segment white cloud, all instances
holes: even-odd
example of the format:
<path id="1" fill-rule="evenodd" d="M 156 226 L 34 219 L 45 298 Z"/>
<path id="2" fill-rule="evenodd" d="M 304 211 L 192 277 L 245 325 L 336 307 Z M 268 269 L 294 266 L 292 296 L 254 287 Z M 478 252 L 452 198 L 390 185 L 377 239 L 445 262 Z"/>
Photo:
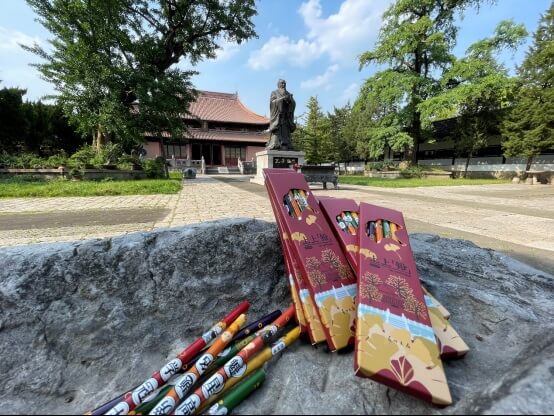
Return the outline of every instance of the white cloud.
<path id="1" fill-rule="evenodd" d="M 339 99 L 339 102 L 346 103 L 350 101 L 351 105 L 357 96 L 360 88 L 358 84 L 354 82 L 347 87 L 342 94 Z"/>
<path id="2" fill-rule="evenodd" d="M 324 18 L 320 0 L 306 0 L 300 7 L 298 11 L 302 17 L 305 25 L 308 30 L 305 38 L 298 40 L 292 40 L 285 36 L 273 37 L 260 49 L 252 53 L 249 60 L 249 66 L 254 69 L 268 69 L 273 67 L 284 60 L 299 67 L 326 55 L 334 62 L 347 62 L 355 65 L 357 55 L 371 48 L 376 39 L 382 20 L 382 14 L 393 0 L 344 0 L 336 13 Z M 276 60 L 271 60 L 267 58 L 281 58 Z"/>
<path id="3" fill-rule="evenodd" d="M 305 25 L 309 28 L 308 38 L 318 43 L 323 51 L 329 54 L 332 60 L 337 61 L 344 59 L 352 60 L 363 51 L 371 48 L 376 38 L 382 22 L 382 15 L 392 0 L 344 0 L 337 13 L 331 15 L 326 18 L 322 18 L 322 8 L 319 0 L 309 0 L 301 5 L 299 12 L 303 18 Z"/>
<path id="4" fill-rule="evenodd" d="M 266 70 L 276 66 L 282 63 L 287 63 L 293 66 L 301 67 L 306 65 L 321 55 L 321 51 L 316 43 L 307 41 L 303 39 L 296 41 L 291 41 L 288 36 L 279 36 L 277 37 L 272 37 L 264 44 L 262 48 L 251 53 L 248 63 L 250 67 L 256 70 Z"/>
<path id="5" fill-rule="evenodd" d="M 220 61 L 224 61 L 228 60 L 237 54 L 240 50 L 240 45 L 236 43 L 225 40 L 221 40 L 218 44 L 220 47 L 216 52 L 216 60 Z"/>
<path id="6" fill-rule="evenodd" d="M 339 67 L 337 64 L 334 64 L 327 68 L 327 69 L 324 73 L 319 75 L 312 79 L 306 80 L 301 82 L 300 87 L 306 89 L 313 89 L 318 88 L 326 84 L 326 91 L 330 88 L 329 82 L 333 75 L 338 71 Z"/>
<path id="7" fill-rule="evenodd" d="M 7 50 L 21 50 L 20 44 L 31 46 L 35 43 L 41 44 L 41 39 L 37 37 L 32 37 L 24 33 L 17 31 L 8 29 L 0 26 L 0 50 L 6 51 Z"/>

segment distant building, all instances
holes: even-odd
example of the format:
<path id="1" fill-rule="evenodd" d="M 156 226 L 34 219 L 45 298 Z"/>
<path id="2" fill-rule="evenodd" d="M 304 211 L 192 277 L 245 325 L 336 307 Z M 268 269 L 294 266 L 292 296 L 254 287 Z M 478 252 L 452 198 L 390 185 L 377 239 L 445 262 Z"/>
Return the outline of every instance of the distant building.
<path id="1" fill-rule="evenodd" d="M 214 167 L 221 166 L 236 167 L 239 157 L 242 161 L 255 159 L 255 153 L 263 150 L 269 137 L 266 131 L 269 125 L 269 119 L 251 111 L 241 102 L 237 94 L 204 91 L 200 91 L 197 100 L 188 108 L 192 116 L 186 116 L 183 121 L 189 129 L 182 138 L 176 138 L 164 133 L 161 137 L 148 137 L 147 142 L 144 146 L 147 159 L 162 156 L 168 159 L 179 159 L 200 160 L 203 156 L 206 166 Z"/>

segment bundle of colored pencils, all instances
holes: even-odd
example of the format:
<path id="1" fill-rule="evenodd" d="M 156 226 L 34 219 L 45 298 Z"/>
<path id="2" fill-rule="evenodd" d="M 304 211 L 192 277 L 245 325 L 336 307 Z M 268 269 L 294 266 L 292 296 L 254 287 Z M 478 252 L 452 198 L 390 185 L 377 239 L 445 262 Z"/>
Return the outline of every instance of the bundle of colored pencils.
<path id="1" fill-rule="evenodd" d="M 245 313 L 250 306 L 248 302 L 243 302 L 219 322 L 143 383 L 123 394 L 119 395 L 86 414 L 91 415 L 112 415 L 129 414 L 138 415 L 195 414 L 205 411 L 209 414 L 227 414 L 263 384 L 266 377 L 264 366 L 272 357 L 282 351 L 298 339 L 301 332 L 294 319 L 294 305 L 283 311 L 277 310 L 247 325 Z"/>
<path id="2" fill-rule="evenodd" d="M 344 211 L 335 217 L 340 228 L 344 231 L 352 235 L 356 235 L 359 224 L 358 214 L 356 212 Z"/>
<path id="3" fill-rule="evenodd" d="M 384 238 L 390 238 L 399 243 L 396 233 L 398 226 L 394 223 L 389 221 L 383 220 L 378 220 L 376 221 L 372 221 L 367 224 L 367 233 L 370 239 L 377 243 L 378 243 Z"/>

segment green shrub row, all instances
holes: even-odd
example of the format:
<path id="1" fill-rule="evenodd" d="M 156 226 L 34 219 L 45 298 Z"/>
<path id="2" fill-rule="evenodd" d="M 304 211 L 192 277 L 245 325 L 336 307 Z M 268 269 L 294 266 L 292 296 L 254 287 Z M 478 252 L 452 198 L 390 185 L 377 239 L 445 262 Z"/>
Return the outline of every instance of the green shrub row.
<path id="1" fill-rule="evenodd" d="M 166 176 L 165 169 L 165 161 L 161 158 L 154 160 L 141 160 L 133 156 L 124 153 L 120 145 L 116 144 L 108 144 L 99 152 L 87 145 L 82 147 L 69 157 L 64 152 L 47 158 L 43 158 L 31 153 L 26 153 L 18 155 L 13 155 L 5 153 L 0 153 L 0 168 L 23 169 L 55 169 L 61 166 L 67 167 L 71 176 L 78 178 L 82 176 L 83 170 L 92 168 L 99 169 L 109 167 L 124 170 L 130 170 L 134 168 L 143 169 L 149 178 L 162 178 Z"/>

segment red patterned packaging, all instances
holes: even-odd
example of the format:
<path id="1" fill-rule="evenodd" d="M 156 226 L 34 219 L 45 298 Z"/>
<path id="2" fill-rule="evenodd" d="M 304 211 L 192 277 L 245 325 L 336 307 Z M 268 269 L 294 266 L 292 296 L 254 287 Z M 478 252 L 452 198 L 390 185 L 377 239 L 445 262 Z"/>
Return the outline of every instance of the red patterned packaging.
<path id="1" fill-rule="evenodd" d="M 358 269 L 359 282 L 358 286 L 355 367 L 356 375 L 370 378 L 438 405 L 450 405 L 452 401 L 440 356 L 440 352 L 427 308 L 402 214 L 397 211 L 362 203 L 359 216 L 360 223 Z"/>
<path id="2" fill-rule="evenodd" d="M 295 260 L 301 275 L 306 282 L 309 293 L 316 303 L 320 320 L 323 326 L 328 345 L 331 351 L 343 348 L 353 343 L 354 329 L 356 281 L 353 273 L 332 231 L 308 186 L 303 175 L 290 170 L 277 172 L 264 168 L 265 183 L 275 209 L 282 220 L 283 230 L 290 242 L 289 246 L 292 256 Z"/>

